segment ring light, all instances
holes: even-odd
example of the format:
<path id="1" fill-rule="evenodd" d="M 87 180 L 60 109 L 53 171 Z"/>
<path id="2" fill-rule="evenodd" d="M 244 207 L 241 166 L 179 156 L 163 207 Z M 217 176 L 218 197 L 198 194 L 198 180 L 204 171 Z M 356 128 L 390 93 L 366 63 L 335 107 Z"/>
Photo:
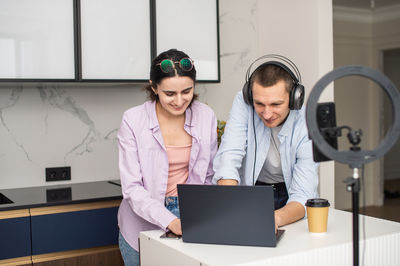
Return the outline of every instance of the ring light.
<path id="1" fill-rule="evenodd" d="M 341 163 L 348 164 L 352 168 L 360 168 L 362 164 L 370 162 L 377 159 L 385 154 L 396 142 L 400 134 L 400 94 L 395 85 L 383 74 L 373 69 L 362 66 L 355 65 L 351 66 L 346 66 L 338 68 L 324 75 L 314 86 L 309 96 L 306 108 L 306 120 L 310 138 L 318 148 L 325 156 Z M 317 117 L 316 112 L 319 97 L 328 84 L 337 79 L 347 76 L 351 76 L 356 75 L 366 77 L 374 81 L 384 89 L 388 96 L 392 104 L 393 122 L 392 126 L 388 131 L 385 137 L 378 147 L 374 150 L 344 151 L 339 151 L 330 146 L 321 134 L 317 122 Z"/>

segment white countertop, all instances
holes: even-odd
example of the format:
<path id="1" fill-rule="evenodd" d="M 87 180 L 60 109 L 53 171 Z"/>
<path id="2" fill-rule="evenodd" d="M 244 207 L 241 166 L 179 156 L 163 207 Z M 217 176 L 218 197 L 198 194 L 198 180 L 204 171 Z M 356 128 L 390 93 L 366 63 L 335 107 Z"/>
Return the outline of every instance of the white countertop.
<path id="1" fill-rule="evenodd" d="M 158 246 L 163 246 L 202 263 L 201 265 L 258 265 L 257 262 L 261 262 L 266 259 L 270 260 L 279 259 L 311 250 L 322 250 L 345 245 L 352 257 L 352 213 L 338 210 L 330 208 L 329 212 L 327 233 L 309 233 L 306 218 L 292 224 L 282 227 L 286 231 L 275 248 L 226 245 L 214 245 L 185 243 L 180 239 L 160 239 L 159 237 L 163 232 L 160 230 L 141 232 L 141 255 L 146 260 L 146 244 L 142 240 L 156 241 Z M 384 236 L 397 235 L 397 239 L 400 238 L 400 223 L 393 222 L 376 218 L 359 215 L 360 225 L 360 254 L 362 254 L 363 230 L 362 226 L 363 222 L 363 217 L 365 217 L 366 235 L 368 240 Z M 367 244 L 367 248 L 374 246 Z M 251 226 L 251 220 L 248 225 Z"/>

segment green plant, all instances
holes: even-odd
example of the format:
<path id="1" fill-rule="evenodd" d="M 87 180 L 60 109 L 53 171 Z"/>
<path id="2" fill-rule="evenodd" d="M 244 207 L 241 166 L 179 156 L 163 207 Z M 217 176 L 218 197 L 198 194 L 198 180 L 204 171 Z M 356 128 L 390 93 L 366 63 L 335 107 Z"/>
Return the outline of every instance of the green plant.
<path id="1" fill-rule="evenodd" d="M 218 146 L 219 146 L 221 142 L 221 138 L 224 133 L 224 129 L 226 124 L 226 121 L 222 120 L 217 120 L 217 132 L 218 142 Z"/>

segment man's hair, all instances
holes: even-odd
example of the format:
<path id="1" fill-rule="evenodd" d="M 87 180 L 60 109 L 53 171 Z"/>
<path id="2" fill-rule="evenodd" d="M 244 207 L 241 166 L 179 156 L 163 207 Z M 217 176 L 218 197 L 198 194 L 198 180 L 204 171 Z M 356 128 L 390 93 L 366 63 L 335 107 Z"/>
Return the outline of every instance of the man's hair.
<path id="1" fill-rule="evenodd" d="M 287 71 L 281 67 L 273 64 L 264 63 L 264 64 L 258 67 L 251 76 L 250 83 L 252 87 L 255 81 L 256 82 L 263 87 L 267 87 L 272 86 L 276 84 L 280 81 L 284 81 L 286 90 L 290 95 L 290 91 L 294 85 L 293 79 Z"/>

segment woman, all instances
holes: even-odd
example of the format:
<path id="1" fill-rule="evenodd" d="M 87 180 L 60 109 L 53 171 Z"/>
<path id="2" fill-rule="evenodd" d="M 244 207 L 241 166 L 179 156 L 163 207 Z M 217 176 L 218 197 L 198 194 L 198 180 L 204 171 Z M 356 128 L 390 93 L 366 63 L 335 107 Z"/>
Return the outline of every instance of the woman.
<path id="1" fill-rule="evenodd" d="M 198 95 L 194 94 L 196 75 L 196 71 L 192 60 L 185 53 L 172 49 L 162 53 L 153 60 L 150 73 L 150 82 L 145 88 L 149 96 L 150 100 L 139 106 L 133 107 L 124 113 L 121 125 L 118 133 L 119 149 L 119 165 L 123 198 L 118 213 L 118 221 L 120 230 L 119 243 L 122 256 L 126 265 L 139 265 L 138 244 L 139 231 L 159 229 L 169 230 L 178 235 L 182 235 L 177 196 L 177 184 L 187 183 L 192 184 L 210 184 L 213 175 L 212 164 L 217 148 L 217 141 L 216 118 L 210 107 L 195 100 Z"/>

